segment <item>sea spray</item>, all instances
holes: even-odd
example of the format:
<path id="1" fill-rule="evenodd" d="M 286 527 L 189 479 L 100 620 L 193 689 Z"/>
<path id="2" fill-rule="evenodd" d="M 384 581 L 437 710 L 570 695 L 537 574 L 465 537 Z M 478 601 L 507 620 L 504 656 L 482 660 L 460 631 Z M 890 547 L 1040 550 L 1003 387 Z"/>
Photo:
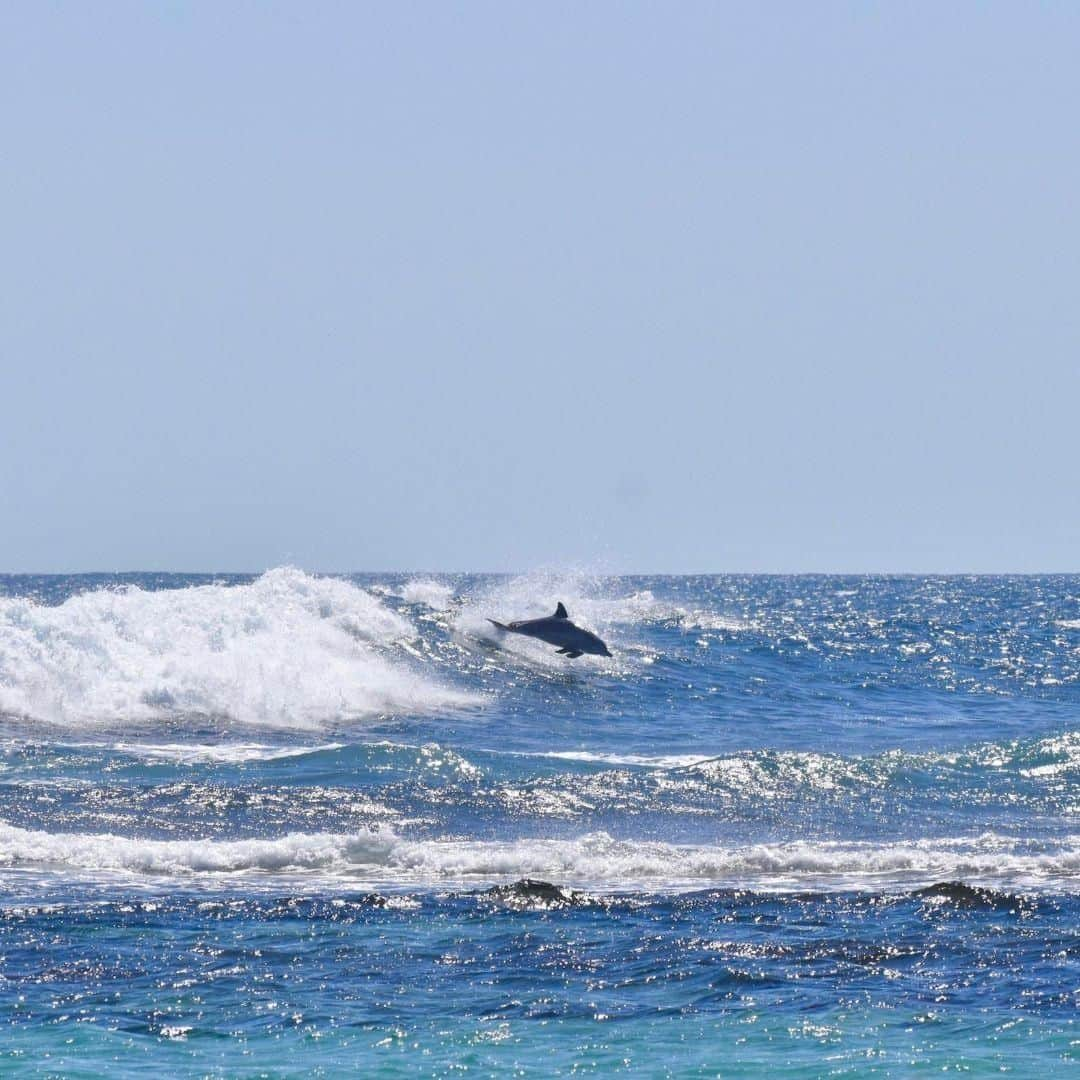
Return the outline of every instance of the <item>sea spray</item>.
<path id="1" fill-rule="evenodd" d="M 412 714 L 476 704 L 480 696 L 453 688 L 418 670 L 393 644 L 416 636 L 412 623 L 351 582 L 284 568 L 267 572 L 249 584 L 149 591 L 135 587 L 83 591 L 52 607 L 21 598 L 0 598 L 0 713 L 75 728 L 91 724 L 131 724 L 184 715 L 218 717 L 242 724 L 305 728 L 385 714 Z"/>

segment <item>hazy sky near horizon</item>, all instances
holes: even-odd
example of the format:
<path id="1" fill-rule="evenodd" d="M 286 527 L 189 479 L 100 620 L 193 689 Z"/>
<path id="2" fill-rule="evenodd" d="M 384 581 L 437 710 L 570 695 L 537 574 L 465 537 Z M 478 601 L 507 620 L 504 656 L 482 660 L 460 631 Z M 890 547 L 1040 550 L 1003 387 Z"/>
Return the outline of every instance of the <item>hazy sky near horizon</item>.
<path id="1" fill-rule="evenodd" d="M 1080 6 L 1064 4 L 464 4 L 10 3 L 0 9 L 0 388 L 0 572 L 117 569 L 257 570 L 287 561 L 311 569 L 512 569 L 571 564 L 616 571 L 1080 571 L 1078 408 L 1080 401 Z"/>

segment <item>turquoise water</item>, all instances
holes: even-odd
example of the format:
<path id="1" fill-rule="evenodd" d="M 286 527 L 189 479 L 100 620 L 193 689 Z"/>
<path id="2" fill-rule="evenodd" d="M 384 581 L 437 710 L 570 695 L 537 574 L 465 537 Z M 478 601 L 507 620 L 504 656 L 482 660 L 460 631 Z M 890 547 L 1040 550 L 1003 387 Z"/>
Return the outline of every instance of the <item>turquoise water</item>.
<path id="1" fill-rule="evenodd" d="M 910 1075 L 948 1070 L 1025 1075 L 1068 1071 L 1080 1058 L 1080 724 L 1080 578 L 595 577 L 555 573 L 514 578 L 402 576 L 321 578 L 284 568 L 256 578 L 146 575 L 0 578 L 0 1051 L 3 1075 L 392 1075 L 630 1073 L 642 1075 Z M 614 657 L 566 660 L 541 643 L 501 635 L 485 622 L 548 614 L 558 601 L 609 643 Z"/>

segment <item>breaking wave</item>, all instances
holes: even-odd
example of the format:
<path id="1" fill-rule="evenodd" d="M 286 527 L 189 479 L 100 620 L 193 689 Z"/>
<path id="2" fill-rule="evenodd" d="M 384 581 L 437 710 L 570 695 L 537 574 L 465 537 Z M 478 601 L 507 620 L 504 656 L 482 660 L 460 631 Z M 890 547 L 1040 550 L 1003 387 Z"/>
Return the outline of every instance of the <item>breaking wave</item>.
<path id="1" fill-rule="evenodd" d="M 0 866 L 150 874 L 317 872 L 353 880 L 435 885 L 453 881 L 489 881 L 541 876 L 603 888 L 661 888 L 718 885 L 769 888 L 909 886 L 943 879 L 1014 884 L 1030 888 L 1064 886 L 1080 874 L 1080 836 L 1055 845 L 1026 844 L 998 834 L 877 844 L 865 842 L 798 842 L 735 847 L 675 845 L 652 841 L 624 841 L 599 831 L 573 840 L 533 839 L 500 842 L 450 839 L 414 840 L 401 838 L 390 828 L 370 829 L 350 834 L 292 834 L 271 840 L 143 840 L 108 834 L 47 833 L 0 824 Z"/>
<path id="2" fill-rule="evenodd" d="M 422 676 L 395 646 L 416 636 L 412 624 L 365 590 L 340 579 L 316 577 L 291 568 L 279 568 L 243 585 L 205 585 L 172 590 L 101 589 L 72 596 L 56 607 L 22 598 L 0 598 L 0 713 L 69 727 L 87 723 L 126 723 L 190 714 L 223 718 L 243 724 L 312 728 L 329 721 L 458 708 L 481 700 Z"/>
<path id="3" fill-rule="evenodd" d="M 425 606 L 435 611 L 443 611 L 449 606 L 454 594 L 453 588 L 445 583 L 429 579 L 412 579 L 403 586 L 400 594 L 402 599 L 408 604 Z"/>

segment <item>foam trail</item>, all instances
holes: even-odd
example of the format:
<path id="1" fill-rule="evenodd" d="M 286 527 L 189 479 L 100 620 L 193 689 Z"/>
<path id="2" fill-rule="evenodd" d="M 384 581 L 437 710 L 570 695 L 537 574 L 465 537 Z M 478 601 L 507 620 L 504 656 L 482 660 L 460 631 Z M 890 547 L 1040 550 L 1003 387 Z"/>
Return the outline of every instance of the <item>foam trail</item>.
<path id="1" fill-rule="evenodd" d="M 57 606 L 43 606 L 26 599 L 0 598 L 0 712 L 73 728 L 89 723 L 128 725 L 182 714 L 220 717 L 246 724 L 312 728 L 331 720 L 349 720 L 381 714 L 425 712 L 476 703 L 479 699 L 439 685 L 394 656 L 393 644 L 416 636 L 413 626 L 366 591 L 340 579 L 313 577 L 291 567 L 269 571 L 248 585 L 208 585 L 175 590 L 103 589 L 76 595 Z"/>
<path id="2" fill-rule="evenodd" d="M 1027 846 L 999 835 L 915 840 L 880 845 L 866 842 L 801 842 L 734 847 L 673 845 L 657 842 L 617 840 L 598 832 L 572 840 L 535 839 L 499 842 L 464 840 L 406 840 L 388 828 L 363 830 L 353 834 L 292 834 L 271 840 L 145 840 L 106 834 L 47 833 L 0 824 L 0 866 L 148 874 L 320 872 L 349 879 L 415 884 L 539 877 L 606 888 L 654 889 L 723 885 L 780 888 L 830 887 L 847 888 L 959 879 L 1012 883 L 1032 887 L 1062 885 L 1080 874 L 1080 835 L 1052 847 Z"/>

